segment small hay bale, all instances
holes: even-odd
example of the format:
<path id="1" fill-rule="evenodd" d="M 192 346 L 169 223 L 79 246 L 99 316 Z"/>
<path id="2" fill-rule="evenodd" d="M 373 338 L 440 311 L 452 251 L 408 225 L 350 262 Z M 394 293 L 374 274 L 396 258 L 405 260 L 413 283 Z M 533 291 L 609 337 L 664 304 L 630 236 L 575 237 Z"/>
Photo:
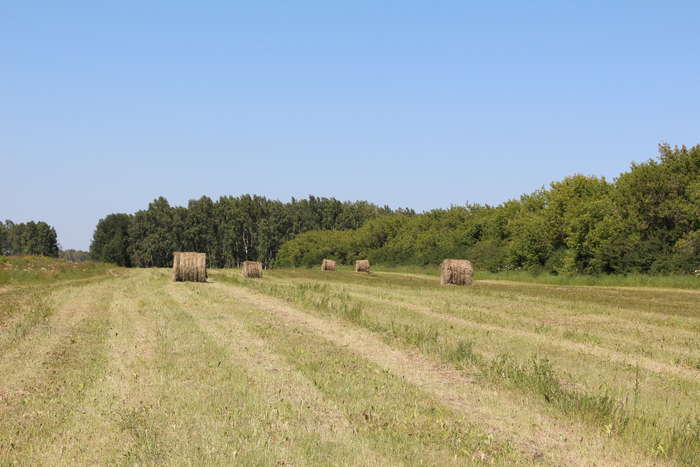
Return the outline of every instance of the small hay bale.
<path id="1" fill-rule="evenodd" d="M 370 264 L 368 260 L 357 260 L 355 263 L 355 272 L 365 272 L 369 273 L 370 271 Z"/>
<path id="2" fill-rule="evenodd" d="M 206 254 L 194 252 L 173 252 L 173 281 L 180 281 L 207 282 L 206 259 Z"/>
<path id="3" fill-rule="evenodd" d="M 468 286 L 473 283 L 473 267 L 471 262 L 467 260 L 455 259 L 445 259 L 441 265 L 441 274 L 440 281 L 441 285 L 457 285 Z"/>
<path id="4" fill-rule="evenodd" d="M 242 276 L 248 278 L 261 278 L 262 276 L 263 266 L 261 262 L 251 261 L 244 261 L 241 268 Z"/>
<path id="5" fill-rule="evenodd" d="M 327 259 L 323 259 L 321 267 L 322 272 L 323 271 L 335 271 L 336 269 L 336 262 L 333 260 Z"/>

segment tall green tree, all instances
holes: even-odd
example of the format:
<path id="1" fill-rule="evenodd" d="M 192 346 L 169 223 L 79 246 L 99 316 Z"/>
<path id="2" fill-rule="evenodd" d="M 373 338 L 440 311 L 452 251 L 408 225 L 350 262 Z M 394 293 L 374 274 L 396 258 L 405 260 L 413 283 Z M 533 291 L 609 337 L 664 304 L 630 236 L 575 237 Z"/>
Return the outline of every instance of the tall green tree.
<path id="1" fill-rule="evenodd" d="M 94 233 L 90 248 L 90 255 L 93 260 L 111 263 L 127 267 L 131 266 L 131 262 L 128 250 L 130 242 L 129 235 L 129 229 L 131 221 L 131 216 L 127 214 L 111 214 L 100 220 L 97 225 Z"/>
<path id="2" fill-rule="evenodd" d="M 55 228 L 42 221 L 37 222 L 33 221 L 25 223 L 17 223 L 7 220 L 1 230 L 0 235 L 0 253 L 8 255 L 37 255 L 53 257 L 58 257 L 59 249 Z"/>
<path id="3" fill-rule="evenodd" d="M 8 235 L 8 231 L 4 223 L 0 222 L 0 256 L 5 255 L 9 255 L 10 253 L 9 240 Z M 8 222 L 10 221 L 5 221 Z"/>
<path id="4" fill-rule="evenodd" d="M 184 225 L 179 212 L 171 207 L 165 197 L 160 197 L 150 203 L 148 209 L 136 212 L 131 221 L 128 232 L 129 242 L 128 254 L 132 265 L 140 267 L 162 267 L 172 264 L 172 253 L 182 248 L 178 240 L 183 237 L 182 233 Z"/>

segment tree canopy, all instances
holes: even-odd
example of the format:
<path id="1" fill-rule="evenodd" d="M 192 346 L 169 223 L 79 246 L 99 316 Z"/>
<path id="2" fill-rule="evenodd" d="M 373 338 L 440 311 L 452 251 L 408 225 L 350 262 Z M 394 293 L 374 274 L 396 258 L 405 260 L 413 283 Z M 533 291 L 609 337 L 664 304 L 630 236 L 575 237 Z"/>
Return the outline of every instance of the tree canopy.
<path id="1" fill-rule="evenodd" d="M 690 148 L 661 145 L 659 157 L 633 166 L 612 182 L 596 176 L 573 175 L 534 192 L 495 206 L 477 204 L 434 210 L 419 214 L 407 209 L 394 210 L 364 202 L 342 202 L 332 198 L 311 197 L 286 203 L 259 196 L 222 197 L 215 201 L 205 196 L 189 202 L 186 207 L 171 206 L 163 196 L 151 202 L 147 209 L 131 214 L 111 214 L 100 220 L 96 228 L 90 250 L 92 258 L 125 266 L 164 267 L 172 264 L 172 252 L 177 250 L 205 252 L 212 267 L 235 267 L 245 260 L 261 261 L 268 266 L 317 266 L 324 257 L 348 264 L 360 257 L 387 264 L 438 265 L 445 257 L 473 259 L 477 267 L 495 272 L 514 269 L 585 274 L 638 272 L 645 273 L 689 272 L 700 268 L 700 145 Z"/>
<path id="2" fill-rule="evenodd" d="M 187 207 L 173 206 L 163 197 L 156 199 L 145 209 L 132 214 L 111 214 L 100 220 L 95 230 L 90 250 L 93 259 L 125 266 L 148 267 L 165 267 L 171 265 L 173 251 L 194 251 L 206 253 L 211 267 L 235 267 L 245 260 L 260 261 L 269 266 L 274 263 L 279 247 L 297 234 L 312 230 L 338 231 L 359 228 L 369 219 L 399 213 L 406 215 L 415 214 L 409 210 L 394 211 L 387 207 L 380 207 L 363 201 L 342 202 L 332 198 L 311 197 L 286 203 L 259 196 L 243 195 L 238 197 L 224 196 L 215 201 L 205 196 L 189 202 Z"/>
<path id="3" fill-rule="evenodd" d="M 368 258 L 373 262 L 416 265 L 437 264 L 445 258 L 470 258 L 480 268 L 496 271 L 519 269 L 557 273 L 654 273 L 689 272 L 700 268 L 700 146 L 675 148 L 661 144 L 659 158 L 635 165 L 612 183 L 597 177 L 575 175 L 553 183 L 549 187 L 493 207 L 477 205 L 435 210 L 413 216 L 374 217 L 359 229 L 346 232 L 317 231 L 300 234 L 282 246 L 277 257 L 277 265 L 316 266 L 325 257 L 348 263 L 358 258 Z"/>
<path id="4" fill-rule="evenodd" d="M 31 221 L 26 223 L 14 223 L 7 219 L 4 223 L 0 223 L 0 255 L 38 255 L 43 256 L 58 257 L 59 251 L 56 232 L 54 228 L 45 222 L 40 221 L 38 222 Z"/>

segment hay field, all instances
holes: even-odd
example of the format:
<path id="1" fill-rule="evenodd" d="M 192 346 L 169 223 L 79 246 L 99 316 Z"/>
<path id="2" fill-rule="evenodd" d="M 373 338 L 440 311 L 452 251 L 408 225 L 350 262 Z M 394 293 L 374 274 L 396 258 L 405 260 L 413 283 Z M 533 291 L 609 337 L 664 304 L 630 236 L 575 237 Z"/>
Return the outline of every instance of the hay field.
<path id="1" fill-rule="evenodd" d="M 169 269 L 121 269 L 91 278 L 2 286 L 0 299 L 0 465 L 152 464 L 275 465 L 533 465 L 698 465 L 700 453 L 700 291 L 629 288 L 572 287 L 476 281 L 472 287 L 440 287 L 438 278 L 413 274 L 270 270 L 259 280 L 244 279 L 238 271 L 210 271 L 209 283 L 173 283 Z"/>

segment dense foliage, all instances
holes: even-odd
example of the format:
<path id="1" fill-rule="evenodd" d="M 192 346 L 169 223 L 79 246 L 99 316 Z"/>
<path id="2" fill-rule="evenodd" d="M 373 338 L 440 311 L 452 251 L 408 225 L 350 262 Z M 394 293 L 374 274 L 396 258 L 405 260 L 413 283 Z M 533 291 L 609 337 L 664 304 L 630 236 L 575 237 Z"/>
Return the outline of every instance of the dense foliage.
<path id="1" fill-rule="evenodd" d="M 357 230 L 340 232 L 328 230 L 303 233 L 283 245 L 277 257 L 277 264 L 288 266 L 317 266 L 325 256 L 347 264 L 357 258 L 368 258 L 374 263 L 414 265 L 437 264 L 444 258 L 471 258 L 479 268 L 495 272 L 509 270 L 549 271 L 555 273 L 651 273 L 690 272 L 700 268 L 700 146 L 676 148 L 661 144 L 659 158 L 635 165 L 611 183 L 602 178 L 576 175 L 554 183 L 550 187 L 494 207 L 475 205 L 432 211 L 414 216 L 399 215 L 376 217 Z"/>
<path id="2" fill-rule="evenodd" d="M 57 257 L 59 253 L 56 230 L 51 226 L 44 222 L 14 223 L 8 219 L 5 223 L 0 223 L 0 255 L 36 255 L 53 257 Z"/>
<path id="3" fill-rule="evenodd" d="M 280 246 L 298 233 L 314 230 L 333 230 L 356 229 L 371 219 L 396 213 L 390 209 L 365 202 L 341 202 L 335 199 L 312 197 L 286 203 L 257 196 L 244 195 L 239 197 L 221 197 L 218 202 L 206 197 L 190 201 L 187 207 L 171 206 L 163 196 L 150 203 L 149 208 L 132 214 L 112 214 L 100 220 L 95 230 L 90 250 L 92 259 L 126 266 L 149 267 L 164 267 L 172 264 L 172 252 L 177 251 L 194 251 L 207 253 L 209 265 L 213 267 L 234 267 L 246 260 L 257 260 L 269 265 L 273 262 Z M 398 210 L 401 215 L 413 215 L 412 211 Z"/>

